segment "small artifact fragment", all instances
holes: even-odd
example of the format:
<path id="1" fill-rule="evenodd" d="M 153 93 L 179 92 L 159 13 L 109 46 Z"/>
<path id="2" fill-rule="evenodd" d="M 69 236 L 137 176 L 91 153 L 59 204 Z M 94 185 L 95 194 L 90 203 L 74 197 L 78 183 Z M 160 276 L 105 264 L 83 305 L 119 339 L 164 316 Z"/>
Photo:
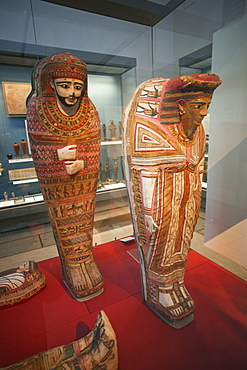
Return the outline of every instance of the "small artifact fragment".
<path id="1" fill-rule="evenodd" d="M 110 126 L 109 124 L 108 128 L 110 132 L 110 136 L 112 141 L 116 141 L 117 140 L 116 135 L 116 130 L 117 128 L 115 124 L 114 125 L 114 120 L 110 120 Z"/>
<path id="2" fill-rule="evenodd" d="M 23 138 L 20 143 L 21 149 L 22 147 L 23 157 L 27 157 L 27 144 L 25 140 Z"/>
<path id="3" fill-rule="evenodd" d="M 122 121 L 119 121 L 118 125 L 119 133 L 119 139 L 122 140 L 122 132 L 123 128 Z"/>
<path id="4" fill-rule="evenodd" d="M 114 169 L 114 179 L 115 183 L 118 183 L 119 182 L 118 175 L 118 166 L 119 168 L 118 163 L 118 162 L 115 152 L 114 155 L 113 161 Z"/>
<path id="5" fill-rule="evenodd" d="M 8 201 L 9 199 L 9 197 L 7 191 L 4 191 L 3 196 L 4 194 L 4 201 Z"/>
<path id="6" fill-rule="evenodd" d="M 15 153 L 15 157 L 17 158 L 21 157 L 19 155 L 19 145 L 16 141 L 13 145 L 13 148 Z"/>
<path id="7" fill-rule="evenodd" d="M 106 140 L 106 126 L 104 123 L 102 126 L 103 136 L 102 140 L 101 138 L 102 141 Z"/>

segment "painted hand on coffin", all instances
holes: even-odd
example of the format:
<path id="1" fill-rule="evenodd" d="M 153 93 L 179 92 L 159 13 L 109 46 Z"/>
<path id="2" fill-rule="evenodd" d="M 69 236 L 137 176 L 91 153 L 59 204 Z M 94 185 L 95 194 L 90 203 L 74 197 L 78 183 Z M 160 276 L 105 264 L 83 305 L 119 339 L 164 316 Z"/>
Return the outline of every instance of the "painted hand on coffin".
<path id="1" fill-rule="evenodd" d="M 70 175 L 77 173 L 85 168 L 83 160 L 76 160 L 77 154 L 77 145 L 69 145 L 64 147 L 57 150 L 58 158 L 59 160 L 63 160 L 65 164 L 67 173 Z"/>
<path id="2" fill-rule="evenodd" d="M 79 172 L 84 169 L 84 161 L 82 160 L 77 160 L 75 161 L 67 161 L 65 162 L 67 174 L 72 175 Z"/>
<path id="3" fill-rule="evenodd" d="M 155 231 L 156 228 L 158 228 L 158 226 L 154 221 L 152 216 L 150 215 L 145 215 L 145 223 L 147 231 L 151 234 Z"/>
<path id="4" fill-rule="evenodd" d="M 77 154 L 77 145 L 69 145 L 67 146 L 66 146 L 57 150 L 58 155 L 58 159 L 61 160 L 76 160 Z"/>

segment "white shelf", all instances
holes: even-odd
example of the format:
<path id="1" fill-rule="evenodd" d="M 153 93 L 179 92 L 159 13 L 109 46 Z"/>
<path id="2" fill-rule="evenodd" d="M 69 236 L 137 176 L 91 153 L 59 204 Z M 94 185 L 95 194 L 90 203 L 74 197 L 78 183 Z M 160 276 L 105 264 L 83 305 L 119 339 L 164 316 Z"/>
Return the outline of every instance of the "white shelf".
<path id="1" fill-rule="evenodd" d="M 0 201 L 0 209 L 3 208 L 7 208 L 22 205 L 31 204 L 39 202 L 41 202 L 44 200 L 43 195 L 39 195 L 35 196 L 30 196 L 24 197 L 23 201 L 16 201 L 13 199 L 11 199 L 7 201 Z M 101 193 L 110 191 L 115 190 L 126 188 L 126 184 L 119 182 L 121 183 L 116 183 L 112 184 L 104 185 L 98 189 L 97 188 L 97 193 Z M 20 180 L 19 185 L 21 181 L 23 184 L 24 182 L 25 181 L 32 181 L 30 180 Z M 33 179 L 34 181 L 38 181 L 38 179 Z"/>
<path id="2" fill-rule="evenodd" d="M 16 205 L 15 204 L 14 200 L 7 200 L 9 201 L 4 201 L 0 202 L 0 208 L 8 207 L 12 206 Z"/>
<path id="3" fill-rule="evenodd" d="M 13 163 L 18 163 L 29 162 L 33 162 L 33 158 L 29 157 L 25 158 L 23 158 L 9 159 L 8 162 L 12 164 Z"/>
<path id="4" fill-rule="evenodd" d="M 113 141 L 101 141 L 101 145 L 103 146 L 108 145 L 113 145 L 122 144 L 122 140 L 117 140 Z"/>
<path id="5" fill-rule="evenodd" d="M 17 185 L 31 183 L 38 182 L 38 178 L 32 178 L 34 179 L 19 180 L 14 180 L 12 183 L 13 185 Z"/>
<path id="6" fill-rule="evenodd" d="M 0 208 L 7 208 L 15 206 L 30 204 L 40 202 L 44 200 L 42 195 L 38 195 L 36 196 L 32 196 L 24 198 L 23 201 L 15 201 L 14 199 L 6 201 L 0 201 Z"/>
<path id="7" fill-rule="evenodd" d="M 126 185 L 124 183 L 118 182 L 120 183 L 116 183 L 103 185 L 99 188 L 97 189 L 97 193 L 103 192 L 106 191 L 116 190 L 119 189 L 126 188 Z"/>

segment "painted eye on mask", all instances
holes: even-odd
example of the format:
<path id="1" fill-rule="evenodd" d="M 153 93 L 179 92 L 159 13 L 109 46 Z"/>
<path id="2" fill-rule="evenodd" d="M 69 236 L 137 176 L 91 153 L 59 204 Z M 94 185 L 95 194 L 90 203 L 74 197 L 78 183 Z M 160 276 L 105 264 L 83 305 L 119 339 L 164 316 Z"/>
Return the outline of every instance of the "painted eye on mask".
<path id="1" fill-rule="evenodd" d="M 74 88 L 79 91 L 81 91 L 83 88 L 83 86 L 81 85 L 75 85 Z"/>
<path id="2" fill-rule="evenodd" d="M 204 106 L 201 104 L 194 104 L 190 106 L 192 106 L 192 107 L 196 109 L 200 109 Z"/>

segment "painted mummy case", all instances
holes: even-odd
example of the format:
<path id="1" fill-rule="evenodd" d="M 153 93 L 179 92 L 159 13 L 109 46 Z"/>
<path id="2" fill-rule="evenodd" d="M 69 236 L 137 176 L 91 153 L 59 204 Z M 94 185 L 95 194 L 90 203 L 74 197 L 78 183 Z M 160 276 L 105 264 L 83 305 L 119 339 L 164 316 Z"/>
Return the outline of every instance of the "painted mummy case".
<path id="1" fill-rule="evenodd" d="M 17 268 L 14 268 L 0 273 L 0 308 L 15 304 L 27 299 L 28 299 L 45 287 L 46 283 L 46 279 L 44 274 L 40 271 L 38 265 L 33 261 L 26 261 Z"/>
<path id="2" fill-rule="evenodd" d="M 195 304 L 184 284 L 184 277 L 187 257 L 200 208 L 201 192 L 201 180 L 204 166 L 205 138 L 204 128 L 201 124 L 197 129 L 192 139 L 182 135 L 180 128 L 180 116 L 177 103 L 180 99 L 188 100 L 206 95 L 211 97 L 214 90 L 221 82 L 218 76 L 210 74 L 201 74 L 168 79 L 157 78 L 146 81 L 138 87 L 124 113 L 123 140 L 124 166 L 134 230 L 140 259 L 143 293 L 144 298 L 148 306 L 153 310 L 165 321 L 174 326 L 181 327 L 192 321 Z"/>
<path id="3" fill-rule="evenodd" d="M 60 53 L 46 58 L 39 62 L 34 70 L 32 83 L 33 91 L 28 98 L 27 109 L 27 124 L 32 156 L 52 227 L 61 262 L 64 279 L 65 283 L 75 298 L 85 300 L 99 294 L 103 291 L 103 279 L 94 259 L 92 251 L 93 225 L 96 192 L 100 159 L 100 123 L 97 111 L 87 94 L 87 72 L 85 63 L 76 57 L 68 53 Z M 56 97 L 50 81 L 57 78 L 72 78 L 83 81 L 84 87 L 78 110 L 71 116 L 66 115 L 59 109 Z M 76 148 L 76 161 L 71 161 L 63 155 L 62 161 L 57 154 L 62 151 L 69 153 L 70 148 Z M 78 166 L 77 172 L 71 171 L 72 165 Z"/>

